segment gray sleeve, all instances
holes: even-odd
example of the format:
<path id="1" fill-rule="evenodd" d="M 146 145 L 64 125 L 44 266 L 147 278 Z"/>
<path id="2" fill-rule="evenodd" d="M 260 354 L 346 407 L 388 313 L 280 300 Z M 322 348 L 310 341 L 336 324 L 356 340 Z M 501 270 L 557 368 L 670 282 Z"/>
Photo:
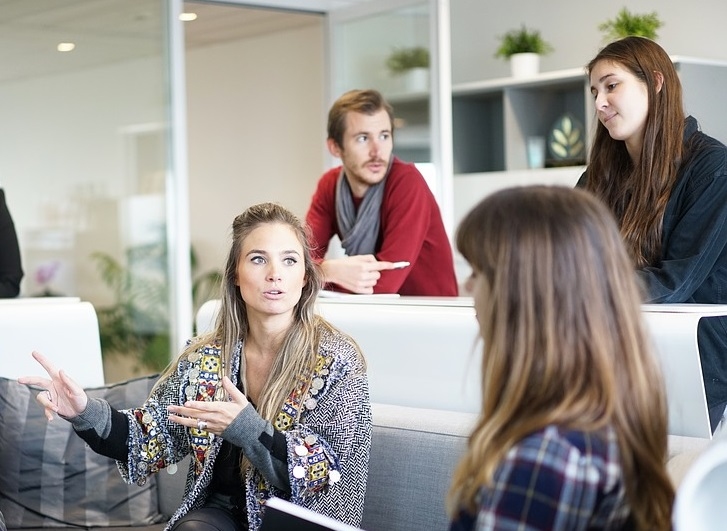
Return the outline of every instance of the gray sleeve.
<path id="1" fill-rule="evenodd" d="M 223 439 L 241 448 L 243 453 L 271 484 L 285 491 L 290 491 L 290 482 L 287 458 L 287 446 L 285 442 L 285 436 L 275 430 L 271 423 L 263 419 L 257 412 L 252 405 L 247 405 L 222 433 Z"/>
<path id="2" fill-rule="evenodd" d="M 104 400 L 96 398 L 90 398 L 85 409 L 80 415 L 68 419 L 76 431 L 85 431 L 91 429 L 102 439 L 108 438 L 111 432 L 112 418 L 112 413 L 110 405 Z"/>

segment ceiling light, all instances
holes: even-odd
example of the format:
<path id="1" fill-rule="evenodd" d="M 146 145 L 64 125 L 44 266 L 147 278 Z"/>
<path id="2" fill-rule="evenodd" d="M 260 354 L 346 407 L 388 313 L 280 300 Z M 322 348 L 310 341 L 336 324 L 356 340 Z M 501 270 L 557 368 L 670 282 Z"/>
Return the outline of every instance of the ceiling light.
<path id="1" fill-rule="evenodd" d="M 184 12 L 179 15 L 179 19 L 184 22 L 188 21 L 192 21 L 197 19 L 197 14 L 192 12 Z"/>
<path id="2" fill-rule="evenodd" d="M 60 52 L 67 52 L 71 51 L 75 49 L 75 44 L 71 42 L 62 42 L 57 45 L 57 50 Z"/>

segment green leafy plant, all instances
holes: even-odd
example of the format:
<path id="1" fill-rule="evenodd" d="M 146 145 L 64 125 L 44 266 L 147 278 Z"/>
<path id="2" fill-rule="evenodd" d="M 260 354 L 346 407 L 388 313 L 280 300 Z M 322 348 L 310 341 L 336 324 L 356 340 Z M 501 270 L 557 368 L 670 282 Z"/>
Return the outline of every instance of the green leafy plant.
<path id="1" fill-rule="evenodd" d="M 615 18 L 607 20 L 598 26 L 599 30 L 604 33 L 604 41 L 610 41 L 629 36 L 639 36 L 648 38 L 653 40 L 657 38 L 657 30 L 664 25 L 656 12 L 644 14 L 633 14 L 623 7 Z"/>
<path id="2" fill-rule="evenodd" d="M 126 266 L 107 253 L 95 252 L 91 256 L 104 283 L 111 289 L 114 302 L 109 306 L 97 308 L 103 357 L 120 355 L 131 356 L 138 365 L 154 372 L 159 372 L 167 366 L 171 353 L 169 303 L 169 285 L 166 273 L 167 253 L 166 246 L 160 242 L 131 248 L 127 251 Z M 216 296 L 222 276 L 219 271 L 213 270 L 197 276 L 193 282 L 192 291 L 195 312 L 206 299 Z M 194 250 L 191 254 L 192 271 L 196 270 L 197 262 Z"/>
<path id="3" fill-rule="evenodd" d="M 414 68 L 429 68 L 429 52 L 427 48 L 418 46 L 409 48 L 397 48 L 390 54 L 386 61 L 386 66 L 393 75 L 399 75 Z"/>
<path id="4" fill-rule="evenodd" d="M 507 59 L 513 55 L 519 53 L 535 53 L 540 55 L 544 55 L 553 51 L 552 45 L 545 41 L 538 30 L 529 30 L 524 24 L 518 29 L 512 30 L 499 37 L 501 43 L 494 56 Z"/>

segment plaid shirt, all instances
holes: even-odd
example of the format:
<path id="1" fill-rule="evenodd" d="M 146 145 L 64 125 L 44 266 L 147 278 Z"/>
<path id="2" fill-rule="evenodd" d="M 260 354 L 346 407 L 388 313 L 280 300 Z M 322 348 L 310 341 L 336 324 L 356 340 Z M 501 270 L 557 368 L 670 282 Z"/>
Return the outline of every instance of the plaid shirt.
<path id="1" fill-rule="evenodd" d="M 463 510 L 452 523 L 450 530 L 515 530 L 520 531 L 543 530 L 611 530 L 628 528 L 630 511 L 626 501 L 616 435 L 610 427 L 605 433 L 589 433 L 565 430 L 551 425 L 526 437 L 513 447 L 495 471 L 492 488 L 482 487 L 477 496 L 478 511 L 475 516 Z"/>

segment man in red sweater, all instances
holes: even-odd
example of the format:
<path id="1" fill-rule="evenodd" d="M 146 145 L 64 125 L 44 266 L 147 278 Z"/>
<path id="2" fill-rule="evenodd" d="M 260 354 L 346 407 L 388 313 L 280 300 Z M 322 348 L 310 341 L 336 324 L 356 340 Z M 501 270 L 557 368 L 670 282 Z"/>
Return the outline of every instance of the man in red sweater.
<path id="1" fill-rule="evenodd" d="M 326 172 L 319 181 L 306 217 L 311 233 L 314 256 L 321 264 L 329 288 L 361 294 L 380 293 L 398 293 L 402 295 L 457 296 L 458 292 L 451 246 L 444 227 L 438 205 L 425 180 L 413 164 L 403 162 L 392 156 L 393 142 L 393 109 L 376 90 L 354 90 L 343 94 L 329 110 L 327 146 L 332 155 L 341 159 L 342 165 Z M 344 257 L 324 260 L 332 235 L 338 235 L 346 252 Z"/>

